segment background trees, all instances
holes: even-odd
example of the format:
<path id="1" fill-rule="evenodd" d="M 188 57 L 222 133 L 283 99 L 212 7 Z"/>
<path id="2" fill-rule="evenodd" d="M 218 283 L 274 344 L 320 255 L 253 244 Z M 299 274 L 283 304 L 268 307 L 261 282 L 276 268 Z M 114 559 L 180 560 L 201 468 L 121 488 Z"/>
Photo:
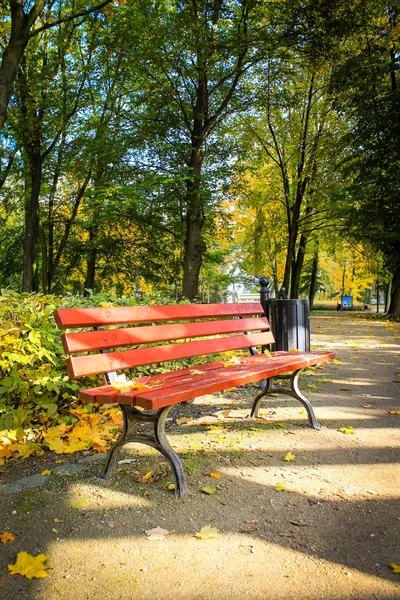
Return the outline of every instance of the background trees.
<path id="1" fill-rule="evenodd" d="M 3 285 L 60 293 L 101 288 L 139 294 L 151 284 L 174 298 L 222 298 L 230 280 L 262 274 L 272 275 L 276 288 L 285 285 L 293 299 L 301 294 L 312 298 L 328 271 L 327 260 L 338 265 L 340 249 L 347 248 L 345 261 L 352 262 L 354 248 L 366 274 L 371 255 L 383 256 L 382 265 L 393 275 L 393 315 L 400 309 L 398 204 L 399 190 L 398 1 L 354 0 L 327 4 L 309 0 L 296 3 L 210 0 L 80 3 L 55 4 L 37 1 L 29 3 L 12 2 L 3 11 L 3 55 L 0 70 L 0 113 L 2 125 L 0 143 L 0 280 Z M 360 294 L 363 286 L 354 283 L 353 292 Z"/>

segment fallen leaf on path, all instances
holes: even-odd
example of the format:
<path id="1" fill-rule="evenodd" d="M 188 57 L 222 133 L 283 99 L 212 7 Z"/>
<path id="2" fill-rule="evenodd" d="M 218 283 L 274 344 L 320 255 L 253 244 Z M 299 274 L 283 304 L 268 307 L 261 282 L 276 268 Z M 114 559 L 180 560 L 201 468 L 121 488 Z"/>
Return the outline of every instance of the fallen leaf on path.
<path id="1" fill-rule="evenodd" d="M 175 490 L 176 486 L 174 483 L 170 483 L 169 485 L 168 483 L 168 490 Z"/>
<path id="2" fill-rule="evenodd" d="M 350 427 L 344 427 L 338 430 L 340 432 L 344 434 L 354 434 L 356 433 L 352 426 L 348 426 Z"/>
<path id="3" fill-rule="evenodd" d="M 363 405 L 363 408 L 366 409 L 371 409 L 373 408 L 372 405 L 368 404 L 367 405 Z"/>
<path id="4" fill-rule="evenodd" d="M 52 528 L 52 533 L 57 534 L 58 534 L 58 530 L 56 528 Z"/>
<path id="5" fill-rule="evenodd" d="M 259 522 L 259 520 L 245 520 L 244 522 L 247 524 L 258 524 Z"/>
<path id="6" fill-rule="evenodd" d="M 185 424 L 190 422 L 194 420 L 191 418 L 183 417 L 178 419 L 177 418 L 176 423 L 179 425 Z"/>
<path id="7" fill-rule="evenodd" d="M 392 415 L 400 415 L 400 411 L 390 410 L 387 412 Z"/>
<path id="8" fill-rule="evenodd" d="M 359 356 L 353 356 L 349 357 L 349 360 L 358 360 L 359 358 Z"/>
<path id="9" fill-rule="evenodd" d="M 201 486 L 203 487 L 199 487 L 198 490 L 203 493 L 210 495 L 216 494 L 217 493 L 217 489 L 213 487 L 209 486 Z"/>
<path id="10" fill-rule="evenodd" d="M 240 528 L 239 533 L 253 533 L 259 529 L 259 526 L 254 526 L 254 527 L 246 529 L 241 529 Z"/>
<path id="11" fill-rule="evenodd" d="M 35 557 L 26 552 L 19 552 L 17 555 L 17 559 L 15 565 L 8 565 L 8 569 L 12 575 L 19 574 L 24 576 L 29 579 L 36 578 L 43 578 L 48 576 L 46 569 L 49 567 L 45 564 L 48 560 L 48 557 L 44 554 L 40 554 Z"/>
<path id="12" fill-rule="evenodd" d="M 344 388 L 342 387 L 338 389 L 341 391 L 351 391 L 350 388 Z"/>
<path id="13" fill-rule="evenodd" d="M 307 524 L 302 522 L 296 521 L 290 521 L 291 524 L 299 527 L 306 527 L 307 525 Z"/>
<path id="14" fill-rule="evenodd" d="M 51 470 L 47 470 L 49 469 L 42 471 L 41 476 L 51 475 Z"/>
<path id="15" fill-rule="evenodd" d="M 146 530 L 145 532 L 148 540 L 153 541 L 166 539 L 164 538 L 171 532 L 162 528 L 158 527 L 157 527 L 150 530 Z"/>
<path id="16" fill-rule="evenodd" d="M 287 490 L 286 489 L 283 485 L 282 483 L 278 482 L 275 487 L 275 491 L 279 492 L 283 492 Z"/>
<path id="17" fill-rule="evenodd" d="M 392 568 L 394 573 L 400 573 L 400 565 L 398 564 L 393 563 L 391 564 L 390 565 L 391 569 Z"/>
<path id="18" fill-rule="evenodd" d="M 287 462 L 294 461 L 296 457 L 296 456 L 289 451 L 282 459 L 282 460 Z"/>
<path id="19" fill-rule="evenodd" d="M 209 525 L 202 527 L 199 532 L 196 532 L 195 537 L 199 539 L 207 539 L 218 538 L 220 537 L 218 529 Z"/>
<path id="20" fill-rule="evenodd" d="M 4 544 L 5 544 L 9 541 L 13 541 L 15 538 L 15 537 L 12 533 L 8 532 L 4 532 L 4 533 L 0 535 L 0 541 Z"/>
<path id="21" fill-rule="evenodd" d="M 64 521 L 65 520 L 55 518 L 54 520 L 53 518 L 53 522 L 56 523 L 63 523 Z"/>
<path id="22" fill-rule="evenodd" d="M 215 472 L 210 472 L 210 477 L 218 479 L 222 477 L 221 476 L 219 473 Z"/>

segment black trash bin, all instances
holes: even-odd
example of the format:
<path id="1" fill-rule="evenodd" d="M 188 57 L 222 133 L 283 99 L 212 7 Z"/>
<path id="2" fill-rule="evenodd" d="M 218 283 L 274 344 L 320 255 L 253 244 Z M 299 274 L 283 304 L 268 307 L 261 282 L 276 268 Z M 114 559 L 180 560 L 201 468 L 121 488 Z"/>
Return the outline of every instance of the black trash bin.
<path id="1" fill-rule="evenodd" d="M 268 302 L 268 309 L 270 325 L 276 341 L 272 348 L 273 350 L 282 351 L 288 351 L 293 350 L 306 351 L 310 351 L 310 318 L 309 301 L 306 299 L 289 299 L 285 300 L 271 299 Z"/>

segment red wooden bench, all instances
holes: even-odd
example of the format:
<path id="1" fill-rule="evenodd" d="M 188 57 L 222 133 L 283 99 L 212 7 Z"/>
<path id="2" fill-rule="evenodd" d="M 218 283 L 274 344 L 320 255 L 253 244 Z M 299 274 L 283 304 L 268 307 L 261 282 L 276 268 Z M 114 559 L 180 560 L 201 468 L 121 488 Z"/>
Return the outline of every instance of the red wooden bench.
<path id="1" fill-rule="evenodd" d="M 79 399 L 93 403 L 118 403 L 123 413 L 124 424 L 121 436 L 110 450 L 104 471 L 100 476 L 105 477 L 113 471 L 120 448 L 129 441 L 143 443 L 155 448 L 165 456 L 171 464 L 175 478 L 175 494 L 181 497 L 188 488 L 181 460 L 169 444 L 164 430 L 168 413 L 175 404 L 188 401 L 200 396 L 266 379 L 266 386 L 255 398 L 250 415 L 256 418 L 262 398 L 272 393 L 272 378 L 290 372 L 291 390 L 274 389 L 274 393 L 287 393 L 298 399 L 306 409 L 310 427 L 320 429 L 311 404 L 298 389 L 299 372 L 305 368 L 333 359 L 335 355 L 331 352 L 297 352 L 257 353 L 255 346 L 263 348 L 275 341 L 260 303 L 192 305 L 59 309 L 54 314 L 59 328 L 91 328 L 95 330 L 63 333 L 62 342 L 66 353 L 71 355 L 66 362 L 70 377 L 104 374 L 107 385 L 81 391 Z M 115 383 L 118 371 L 140 366 L 224 352 L 238 349 L 250 349 L 252 356 L 240 357 L 240 363 L 227 367 L 226 363 L 216 362 L 136 379 L 136 385 L 143 384 L 141 389 L 122 389 Z M 136 423 L 153 423 L 153 435 L 136 432 Z"/>

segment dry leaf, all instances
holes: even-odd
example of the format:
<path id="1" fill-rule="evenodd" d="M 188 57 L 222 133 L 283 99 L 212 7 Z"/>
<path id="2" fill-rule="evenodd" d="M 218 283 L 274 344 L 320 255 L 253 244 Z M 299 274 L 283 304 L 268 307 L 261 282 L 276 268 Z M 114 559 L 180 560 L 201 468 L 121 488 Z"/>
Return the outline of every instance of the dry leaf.
<path id="1" fill-rule="evenodd" d="M 205 372 L 200 370 L 194 369 L 192 370 L 190 370 L 190 375 L 203 375 L 204 373 Z"/>
<path id="2" fill-rule="evenodd" d="M 147 472 L 143 477 L 144 482 L 145 481 L 149 479 L 153 475 L 153 471 L 151 471 Z"/>
<path id="3" fill-rule="evenodd" d="M 183 418 L 176 419 L 176 423 L 179 425 L 185 424 L 190 422 L 193 421 L 193 418 L 181 417 Z"/>
<path id="4" fill-rule="evenodd" d="M 219 473 L 215 472 L 212 472 L 208 475 L 210 475 L 210 477 L 218 479 L 222 477 L 221 476 Z"/>
<path id="5" fill-rule="evenodd" d="M 290 523 L 296 526 L 301 527 L 305 527 L 308 526 L 304 523 L 297 521 L 290 521 Z"/>
<path id="6" fill-rule="evenodd" d="M 209 525 L 206 526 L 202 527 L 199 532 L 196 532 L 195 537 L 199 539 L 205 539 L 220 538 L 218 529 Z"/>
<path id="7" fill-rule="evenodd" d="M 167 535 L 172 532 L 159 527 L 157 527 L 150 530 L 146 530 L 145 532 L 148 539 L 149 540 L 153 541 L 157 540 L 161 540 L 165 539 L 166 535 Z"/>
<path id="8" fill-rule="evenodd" d="M 247 524 L 258 524 L 259 522 L 259 520 L 245 520 L 244 522 Z"/>
<path id="9" fill-rule="evenodd" d="M 400 411 L 390 410 L 389 409 L 388 413 L 394 415 L 400 415 Z"/>
<path id="10" fill-rule="evenodd" d="M 237 357 L 232 357 L 231 359 L 223 363 L 224 368 L 225 367 L 229 367 L 237 364 L 241 364 L 241 360 Z"/>
<path id="11" fill-rule="evenodd" d="M 35 557 L 26 552 L 19 552 L 17 555 L 17 559 L 15 565 L 8 565 L 8 569 L 12 575 L 19 574 L 24 576 L 29 579 L 36 578 L 43 578 L 48 576 L 45 570 L 47 567 L 45 563 L 48 561 L 48 557 L 44 554 L 40 554 Z"/>
<path id="12" fill-rule="evenodd" d="M 282 459 L 282 460 L 287 462 L 294 461 L 296 457 L 296 456 L 289 451 Z"/>
<path id="13" fill-rule="evenodd" d="M 41 476 L 51 475 L 51 470 L 47 470 L 49 469 L 42 471 Z"/>
<path id="14" fill-rule="evenodd" d="M 241 529 L 240 528 L 239 533 L 253 533 L 259 529 L 259 526 L 254 526 L 254 527 L 247 529 Z"/>
<path id="15" fill-rule="evenodd" d="M 340 432 L 344 434 L 354 434 L 356 433 L 352 426 L 348 426 L 350 427 L 344 427 L 338 430 Z"/>
<path id="16" fill-rule="evenodd" d="M 283 484 L 279 482 L 276 484 L 275 491 L 279 492 L 283 492 L 287 490 L 286 489 L 283 485 Z"/>
<path id="17" fill-rule="evenodd" d="M 217 493 L 217 489 L 213 487 L 209 486 L 203 486 L 198 488 L 199 491 L 209 495 L 212 495 Z"/>
<path id="18" fill-rule="evenodd" d="M 174 483 L 170 483 L 169 485 L 168 483 L 168 490 L 175 490 L 176 486 Z"/>
<path id="19" fill-rule="evenodd" d="M 352 391 L 348 388 L 344 388 L 342 387 L 338 389 L 341 391 Z"/>
<path id="20" fill-rule="evenodd" d="M 371 409 L 372 407 L 372 405 L 368 404 L 367 405 L 363 405 L 363 408 L 366 409 Z"/>
<path id="21" fill-rule="evenodd" d="M 398 564 L 393 563 L 391 564 L 390 565 L 391 569 L 392 568 L 394 573 L 400 573 L 400 565 Z"/>
<path id="22" fill-rule="evenodd" d="M 65 520 L 55 518 L 54 520 L 53 518 L 53 522 L 56 523 L 63 523 L 64 521 Z"/>
<path id="23" fill-rule="evenodd" d="M 5 544 L 9 541 L 13 541 L 15 538 L 15 536 L 9 532 L 5 532 L 2 534 L 0 534 L 0 541 L 4 544 Z"/>

